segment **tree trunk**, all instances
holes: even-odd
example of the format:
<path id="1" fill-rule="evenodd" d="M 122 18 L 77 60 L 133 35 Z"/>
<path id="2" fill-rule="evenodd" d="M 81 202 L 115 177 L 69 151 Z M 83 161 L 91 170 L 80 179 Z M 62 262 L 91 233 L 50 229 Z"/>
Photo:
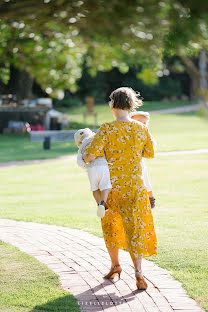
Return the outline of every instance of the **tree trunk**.
<path id="1" fill-rule="evenodd" d="M 18 100 L 21 100 L 25 98 L 31 98 L 33 97 L 32 88 L 34 79 L 25 71 L 24 70 L 20 70 L 12 66 L 10 66 L 10 79 L 8 83 L 8 89 L 9 93 L 16 95 Z"/>
<path id="2" fill-rule="evenodd" d="M 208 108 L 208 105 L 207 100 L 208 102 L 207 93 L 208 84 L 207 79 L 207 59 L 206 52 L 204 49 L 200 51 L 199 56 L 199 70 L 200 74 L 199 87 L 200 100 L 201 104 L 205 105 L 206 108 Z"/>
<path id="3" fill-rule="evenodd" d="M 199 81 L 198 77 L 196 77 L 193 73 L 189 73 L 189 75 L 191 79 L 191 89 L 190 87 L 191 92 L 190 97 L 192 101 L 196 101 L 197 100 L 198 102 L 199 98 L 198 92 L 199 86 Z"/>
<path id="4" fill-rule="evenodd" d="M 191 100 L 199 100 L 199 96 L 198 92 L 199 86 L 200 77 L 200 73 L 197 67 L 191 59 L 191 58 L 188 57 L 184 55 L 179 55 L 182 61 L 185 66 L 187 72 L 191 80 L 191 86 L 190 91 L 191 89 L 191 95 L 190 93 Z"/>
<path id="5" fill-rule="evenodd" d="M 191 99 L 199 101 L 201 103 L 208 109 L 208 84 L 207 63 L 206 50 L 201 50 L 199 54 L 199 58 L 198 61 L 199 69 L 190 58 L 184 55 L 180 55 L 180 57 L 182 61 L 186 68 L 186 70 L 189 75 L 191 79 L 192 84 L 191 85 Z"/>

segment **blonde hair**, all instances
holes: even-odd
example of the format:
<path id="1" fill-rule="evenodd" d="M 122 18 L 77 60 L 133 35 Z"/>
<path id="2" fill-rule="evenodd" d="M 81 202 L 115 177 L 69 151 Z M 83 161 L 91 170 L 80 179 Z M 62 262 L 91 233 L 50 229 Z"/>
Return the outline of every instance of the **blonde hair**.
<path id="1" fill-rule="evenodd" d="M 120 87 L 112 92 L 110 95 L 111 102 L 112 108 L 120 109 L 125 110 L 135 111 L 135 109 L 139 107 L 143 104 L 141 99 L 139 99 L 140 95 L 140 93 L 136 91 L 135 92 L 132 88 L 126 87 Z"/>
<path id="2" fill-rule="evenodd" d="M 132 111 L 129 115 L 132 119 L 132 117 L 137 115 L 141 116 L 145 116 L 149 122 L 150 118 L 150 114 L 148 112 L 142 111 L 135 111 L 133 113 Z"/>
<path id="3" fill-rule="evenodd" d="M 74 139 L 77 146 L 79 147 L 79 144 L 83 142 L 81 141 L 85 140 L 83 139 L 89 136 L 91 136 L 95 133 L 93 132 L 88 128 L 83 128 L 85 129 L 80 129 L 77 131 L 76 132 L 74 135 Z"/>

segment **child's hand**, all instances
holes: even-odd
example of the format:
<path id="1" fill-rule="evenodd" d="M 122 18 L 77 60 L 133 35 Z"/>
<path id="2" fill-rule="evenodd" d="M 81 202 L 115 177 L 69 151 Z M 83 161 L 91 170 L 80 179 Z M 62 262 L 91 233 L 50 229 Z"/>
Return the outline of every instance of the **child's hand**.
<path id="1" fill-rule="evenodd" d="M 151 206 L 151 209 L 154 209 L 155 207 L 155 203 L 156 199 L 152 196 L 153 197 L 149 197 L 150 202 Z"/>

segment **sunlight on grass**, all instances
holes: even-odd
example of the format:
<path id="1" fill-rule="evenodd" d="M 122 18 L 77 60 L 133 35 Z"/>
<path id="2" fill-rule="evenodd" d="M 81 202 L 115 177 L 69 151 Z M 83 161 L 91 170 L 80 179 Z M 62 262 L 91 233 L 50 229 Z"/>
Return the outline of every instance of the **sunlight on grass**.
<path id="1" fill-rule="evenodd" d="M 207 282 L 208 270 L 208 226 L 208 220 L 207 201 L 204 195 L 207 191 L 208 159 L 207 154 L 202 155 L 183 155 L 166 157 L 162 156 L 152 160 L 146 160 L 153 189 L 157 202 L 156 208 L 153 212 L 158 242 L 158 254 L 157 258 L 149 257 L 148 259 L 167 269 L 171 270 L 173 276 L 182 282 L 189 295 L 196 299 L 204 308 L 208 309 L 208 286 Z M 81 229 L 102 237 L 100 221 L 96 216 L 96 205 L 90 191 L 86 173 L 76 166 L 75 162 L 55 162 L 29 166 L 8 168 L 0 171 L 0 178 L 3 182 L 0 191 L 0 217 L 28 221 L 61 225 Z"/>
<path id="2" fill-rule="evenodd" d="M 195 150 L 196 149 L 208 148 L 208 126 L 207 119 L 199 116 L 193 113 L 187 114 L 152 115 L 150 122 L 150 129 L 157 142 L 157 151 Z M 77 153 L 77 148 L 74 142 L 51 142 L 51 150 L 43 150 L 43 144 L 40 142 L 30 142 L 29 136 L 25 135 L 20 136 L 14 135 L 0 135 L 0 143 L 1 147 L 0 152 L 0 162 L 19 160 L 36 159 L 44 159 L 57 157 Z M 99 106 L 100 114 L 100 123 L 112 120 L 109 110 L 106 114 L 106 108 L 101 110 Z M 74 128 L 82 128 L 90 125 L 79 124 L 80 118 L 71 120 L 77 126 Z M 93 123 L 91 126 L 94 128 Z"/>
<path id="3" fill-rule="evenodd" d="M 0 312 L 15 312 L 50 311 L 76 312 L 80 311 L 76 299 L 71 295 L 59 287 L 58 275 L 55 274 L 44 265 L 35 259 L 20 251 L 11 245 L 0 242 Z"/>

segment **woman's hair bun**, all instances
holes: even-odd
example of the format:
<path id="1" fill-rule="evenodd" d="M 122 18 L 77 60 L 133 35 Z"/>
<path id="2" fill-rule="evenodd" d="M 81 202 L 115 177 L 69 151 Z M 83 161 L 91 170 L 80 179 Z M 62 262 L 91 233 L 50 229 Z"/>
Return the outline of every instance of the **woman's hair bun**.
<path id="1" fill-rule="evenodd" d="M 110 94 L 110 98 L 112 102 L 112 108 L 122 109 L 125 110 L 129 110 L 133 111 L 138 107 L 140 107 L 143 103 L 142 104 L 142 100 L 140 97 L 140 93 L 136 91 L 135 92 L 132 88 L 126 87 L 121 87 L 115 90 Z"/>

